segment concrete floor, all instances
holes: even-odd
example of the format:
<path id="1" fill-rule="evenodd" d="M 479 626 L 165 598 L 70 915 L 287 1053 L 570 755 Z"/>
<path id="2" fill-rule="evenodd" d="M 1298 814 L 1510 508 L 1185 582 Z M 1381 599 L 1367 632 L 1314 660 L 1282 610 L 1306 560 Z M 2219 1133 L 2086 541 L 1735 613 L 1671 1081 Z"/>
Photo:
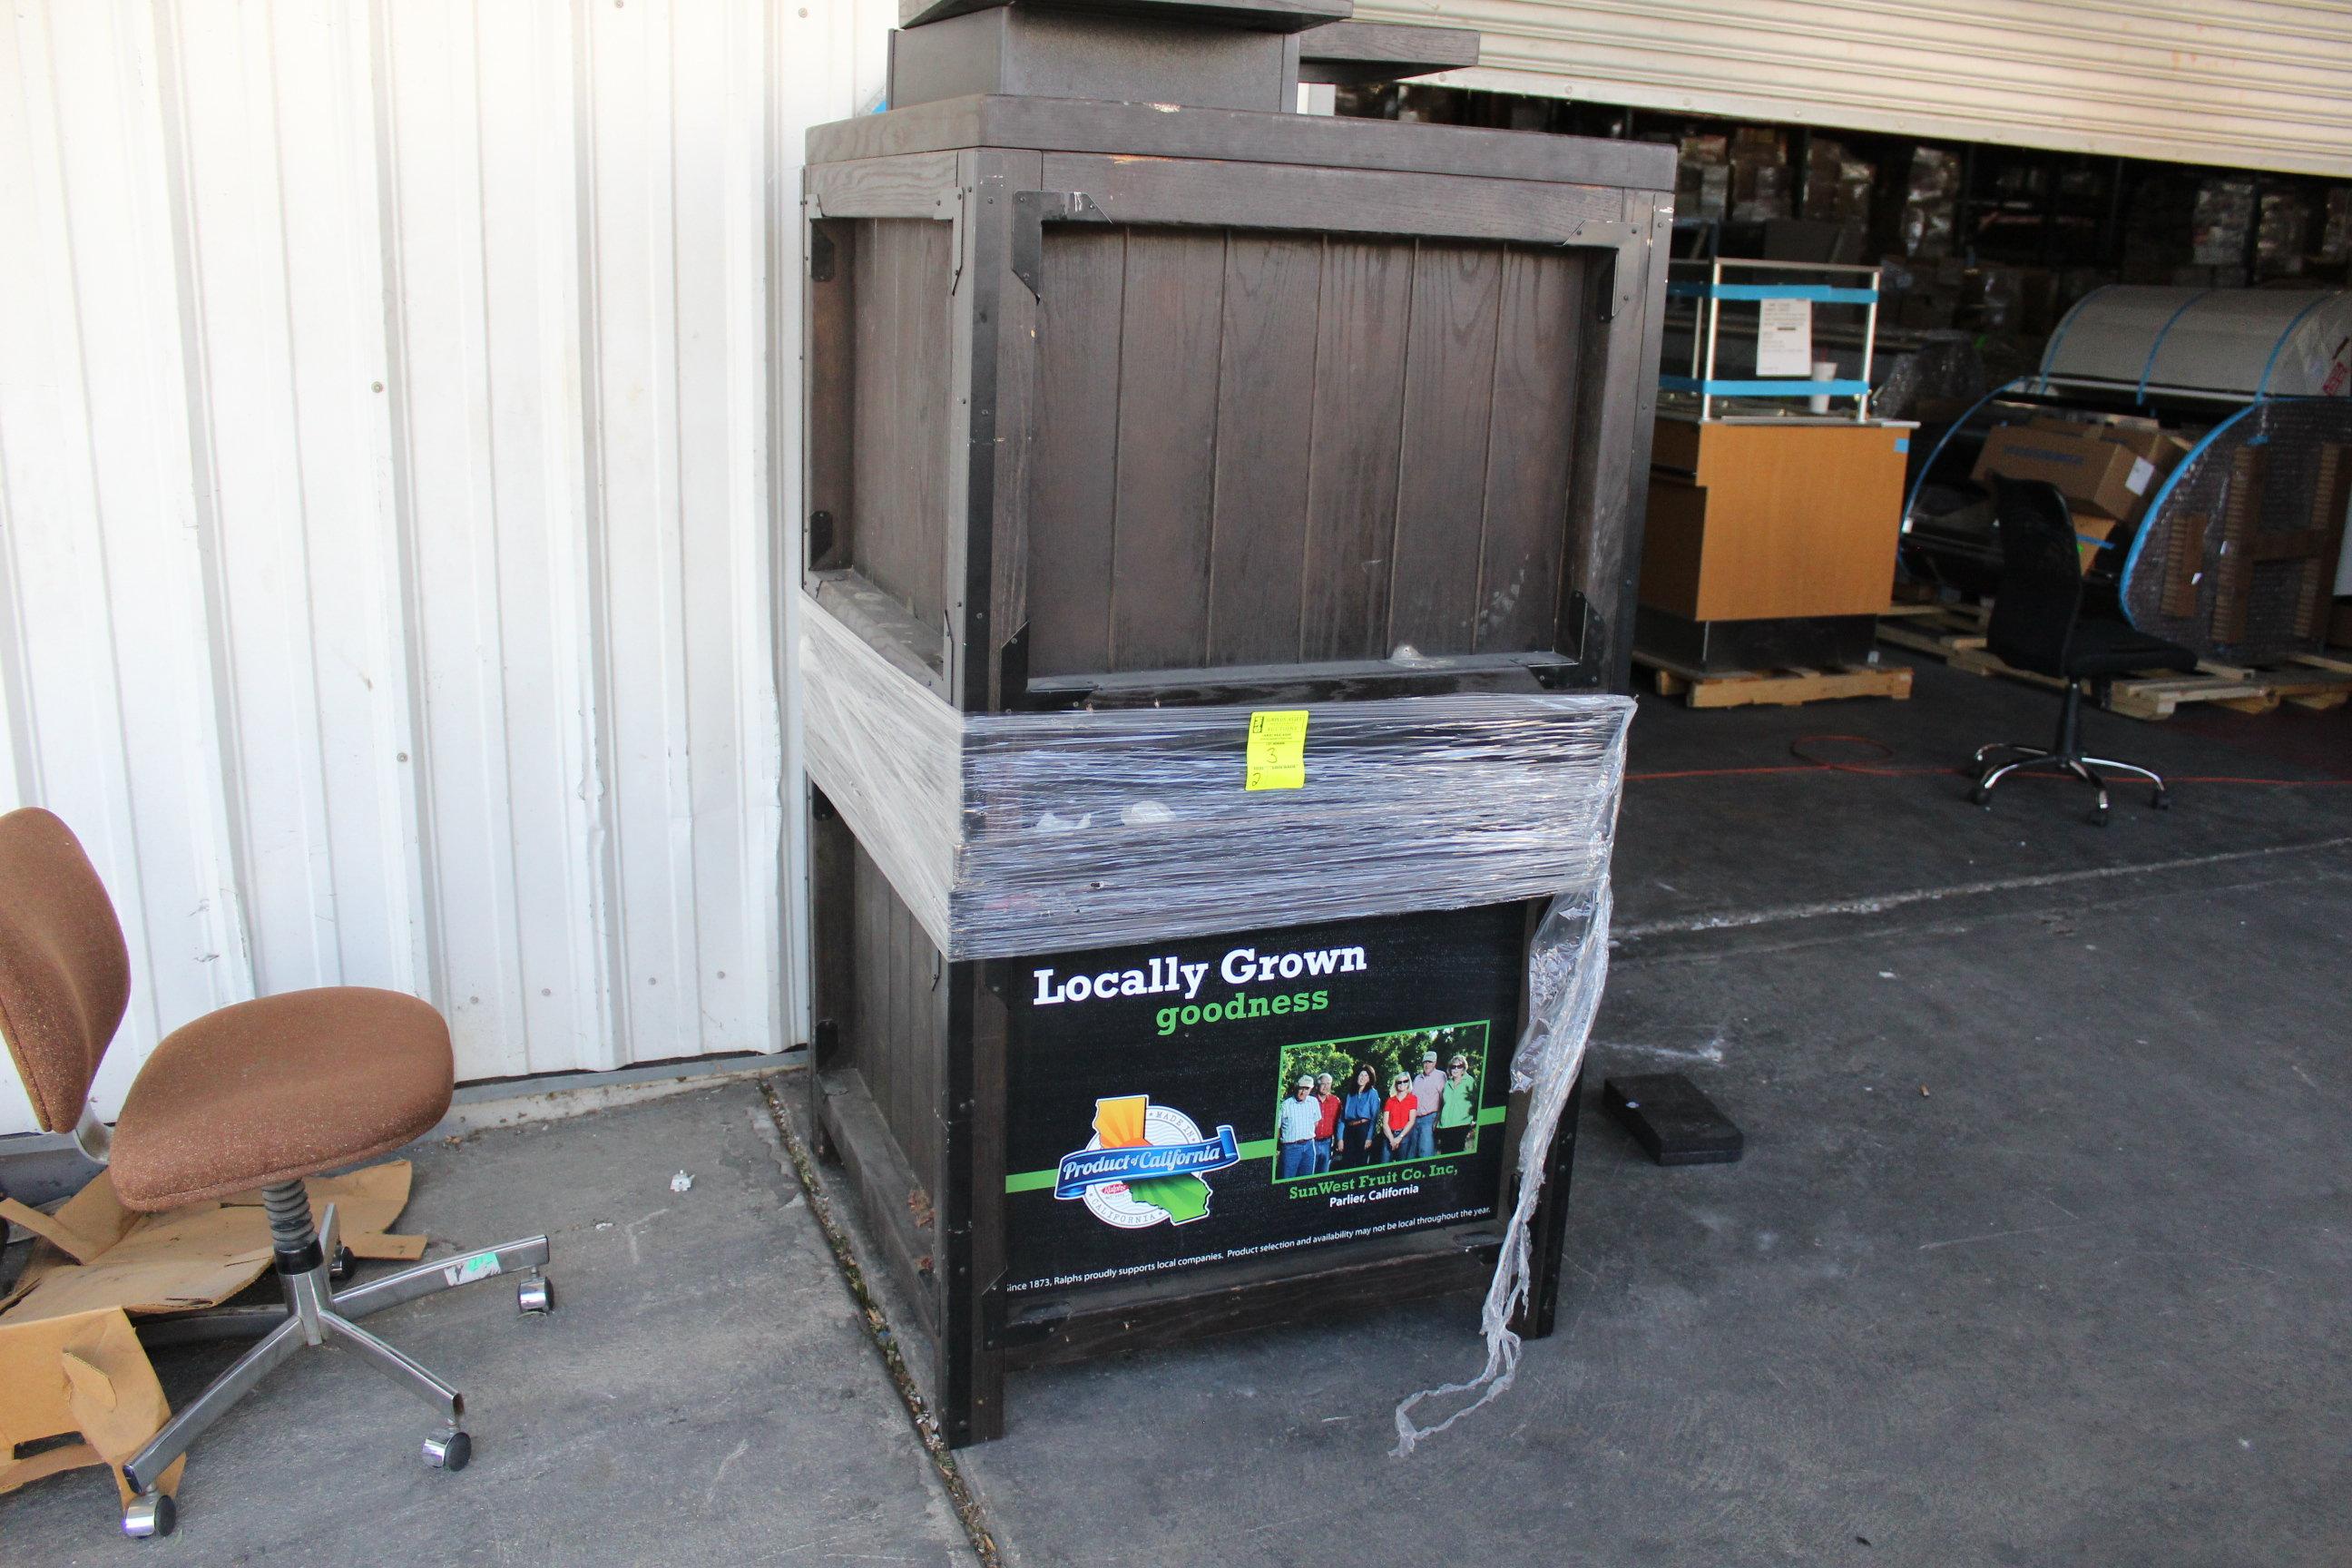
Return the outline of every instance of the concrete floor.
<path id="1" fill-rule="evenodd" d="M 2194 778 L 2352 776 L 2347 714 L 2197 715 L 2162 726 L 2091 715 L 2101 744 L 2183 775 L 2168 815 L 2128 796 L 2102 830 L 2066 785 L 2019 783 L 1987 814 L 1964 804 L 1965 780 L 1937 772 L 1648 774 L 1792 765 L 1790 742 L 1824 732 L 1874 737 L 1891 751 L 1879 768 L 1935 770 L 1990 739 L 2040 740 L 2055 719 L 2054 697 L 1931 667 L 1913 701 L 1700 713 L 1647 701 L 1636 729 L 1617 861 L 1621 940 L 1592 1058 L 1598 1071 L 1685 1070 L 1744 1126 L 1749 1153 L 1738 1166 L 1660 1170 L 1591 1107 L 1578 1161 L 1560 1334 L 1530 1348 L 1516 1389 L 1404 1461 L 1389 1459 L 1396 1396 L 1475 1371 L 1475 1304 L 1463 1300 L 1015 1377 L 1004 1441 L 961 1455 L 1010 1563 L 1297 1564 L 1344 1560 L 1487 1563 L 2339 1564 L 2352 1558 L 2352 1423 L 2339 1392 L 2352 1336 L 2340 1305 L 2352 1283 L 2352 1066 L 2334 1006 L 2352 908 L 2352 790 L 2186 783 Z M 1818 742 L 1815 754 L 1877 757 L 1875 747 Z"/>
<path id="2" fill-rule="evenodd" d="M 2153 727 L 2093 715 L 2094 741 L 2176 773 L 2178 806 L 2160 816 L 2126 796 L 2105 830 L 2081 821 L 2086 793 L 2032 782 L 1977 812 L 1942 766 L 1986 739 L 2040 739 L 2055 709 L 2042 692 L 1926 666 L 1914 701 L 1700 714 L 1645 702 L 1620 833 L 1620 943 L 1593 1067 L 1689 1072 L 1743 1125 L 1749 1154 L 1737 1166 L 1661 1171 L 1591 1111 L 1578 1161 L 1560 1334 L 1530 1347 L 1516 1389 L 1403 1462 L 1387 1458 L 1396 1396 L 1475 1369 L 1475 1302 L 1439 1302 L 1013 1378 L 1007 1438 L 956 1457 L 1004 1561 L 1017 1565 L 1331 1563 L 2340 1564 L 2352 1558 L 2352 1416 L 2341 1396 L 2352 1282 L 2352 1072 L 2335 1005 L 2352 909 L 2352 789 L 2193 782 L 2201 779 L 2352 777 L 2352 716 L 2194 714 Z M 467 1387 L 481 1457 L 455 1478 L 416 1465 L 417 1411 L 332 1363 L 287 1376 L 197 1451 L 181 1537 L 141 1550 L 160 1561 L 239 1562 L 295 1549 L 320 1562 L 971 1562 L 964 1537 L 773 1146 L 756 1092 L 739 1086 L 421 1152 L 416 1221 L 465 1240 L 551 1227 L 563 1312 L 522 1323 L 497 1287 L 388 1313 L 381 1326 Z M 8 1562 L 122 1561 L 104 1479 L 93 1470 L 0 1500 Z M 1865 773 L 1791 768 L 1790 742 L 1826 732 L 1874 737 L 1892 752 Z M 184 1394 L 217 1360 L 169 1352 L 166 1382 Z"/>
<path id="3" fill-rule="evenodd" d="M 135 1545 L 118 1534 L 112 1486 L 98 1468 L 70 1472 L 0 1500 L 0 1561 L 12 1564 L 181 1563 L 582 1564 L 970 1564 L 969 1542 L 878 1360 L 794 1179 L 757 1087 L 740 1082 L 630 1108 L 412 1149 L 418 1177 L 404 1227 L 468 1245 L 548 1231 L 559 1310 L 548 1319 L 520 1319 L 510 1284 L 496 1279 L 371 1317 L 367 1323 L 465 1392 L 476 1458 L 463 1473 L 429 1471 L 417 1455 L 432 1419 L 422 1405 L 340 1355 L 299 1356 L 213 1430 L 190 1458 L 175 1537 Z M 192 1394 L 229 1358 L 216 1349 L 171 1349 L 155 1357 L 173 1400 Z M 678 1169 L 693 1175 L 690 1192 L 669 1190 Z"/>

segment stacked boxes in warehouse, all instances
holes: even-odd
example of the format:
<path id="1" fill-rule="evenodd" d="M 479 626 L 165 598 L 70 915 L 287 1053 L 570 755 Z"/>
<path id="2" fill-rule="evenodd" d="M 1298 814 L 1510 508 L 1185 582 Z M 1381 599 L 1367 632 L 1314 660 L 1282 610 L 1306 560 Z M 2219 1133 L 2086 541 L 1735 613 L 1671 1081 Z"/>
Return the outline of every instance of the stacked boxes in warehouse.
<path id="1" fill-rule="evenodd" d="M 913 1360 L 953 1445 L 1002 1432 L 1005 1368 L 1457 1288 L 1507 1258 L 1520 1329 L 1548 1331 L 1556 1288 L 1576 1058 L 1605 955 L 1606 873 L 1630 704 L 1622 698 L 1674 173 L 1671 149 L 1289 113 L 1299 79 L 1460 62 L 1460 36 L 1345 23 L 1345 0 L 971 9 L 908 1 L 894 44 L 891 110 L 811 132 L 805 196 L 808 542 L 801 605 L 815 952 L 814 1111 L 820 1153 L 838 1160 L 927 1346 Z"/>

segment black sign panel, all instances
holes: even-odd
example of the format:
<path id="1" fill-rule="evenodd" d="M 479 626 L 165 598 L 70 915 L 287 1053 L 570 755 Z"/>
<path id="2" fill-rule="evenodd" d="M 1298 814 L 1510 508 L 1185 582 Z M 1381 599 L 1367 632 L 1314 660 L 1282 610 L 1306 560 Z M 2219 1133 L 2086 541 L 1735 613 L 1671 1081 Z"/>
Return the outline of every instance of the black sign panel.
<path id="1" fill-rule="evenodd" d="M 1525 907 L 1517 903 L 1047 956 L 1008 963 L 1012 1025 L 1006 1163 L 1009 1292 L 1147 1281 L 1181 1268 L 1262 1257 L 1494 1215 L 1500 1197 L 1508 1059 L 1516 1042 L 1524 976 Z"/>

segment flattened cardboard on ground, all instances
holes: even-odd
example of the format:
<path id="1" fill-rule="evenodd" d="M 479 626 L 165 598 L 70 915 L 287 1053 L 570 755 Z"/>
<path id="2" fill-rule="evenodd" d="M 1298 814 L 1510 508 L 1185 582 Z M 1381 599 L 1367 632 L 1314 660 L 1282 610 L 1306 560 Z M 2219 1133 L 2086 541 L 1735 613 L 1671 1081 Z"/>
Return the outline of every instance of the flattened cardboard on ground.
<path id="1" fill-rule="evenodd" d="M 141 1317 L 220 1305 L 261 1277 L 270 1267 L 271 1249 L 266 1215 L 256 1193 L 150 1215 L 127 1210 L 117 1198 L 104 1172 L 51 1215 L 1 1199 L 0 1215 L 41 1237 L 19 1278 L 0 1300 L 0 1326 L 64 1317 L 112 1308 Z M 393 1161 L 343 1175 L 309 1181 L 314 1223 L 321 1222 L 328 1204 L 336 1205 L 341 1242 L 362 1259 L 413 1260 L 423 1255 L 425 1237 L 387 1234 L 408 1200 L 413 1170 L 406 1161 Z"/>
<path id="2" fill-rule="evenodd" d="M 170 1415 L 166 1398 L 125 1312 L 111 1308 L 34 1321 L 0 1324 L 0 1495 L 61 1470 L 102 1464 L 109 1468 L 125 1506 L 131 1499 L 121 1468 L 154 1436 Z M 184 1457 L 170 1465 L 159 1480 L 160 1491 L 174 1494 L 185 1467 Z"/>
<path id="3" fill-rule="evenodd" d="M 40 1238 L 19 1277 L 0 1302 L 0 1494 L 63 1470 L 103 1463 L 110 1469 L 125 1505 L 131 1500 L 120 1468 L 161 1430 L 171 1410 L 130 1319 L 221 1305 L 271 1267 L 268 1220 L 257 1192 L 148 1215 L 125 1208 L 103 1172 L 53 1215 L 0 1198 L 0 1218 L 16 1223 Z M 341 1239 L 358 1258 L 413 1261 L 424 1253 L 425 1237 L 388 1234 L 408 1199 L 414 1172 L 406 1161 L 393 1161 L 343 1175 L 309 1182 L 314 1224 L 334 1204 Z M 186 1462 L 182 1458 L 161 1478 L 161 1490 L 174 1492 Z"/>

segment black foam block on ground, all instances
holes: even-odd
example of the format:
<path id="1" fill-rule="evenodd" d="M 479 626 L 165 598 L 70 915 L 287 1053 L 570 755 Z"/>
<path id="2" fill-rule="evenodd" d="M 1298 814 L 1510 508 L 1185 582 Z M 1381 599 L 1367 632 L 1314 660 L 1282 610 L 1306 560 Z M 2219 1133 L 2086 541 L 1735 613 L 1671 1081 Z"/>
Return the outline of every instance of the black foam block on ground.
<path id="1" fill-rule="evenodd" d="M 1609 1111 L 1659 1164 L 1667 1166 L 1738 1162 L 1745 1147 L 1740 1131 L 1690 1080 L 1679 1074 L 1666 1073 L 1608 1079 L 1602 1089 Z"/>

